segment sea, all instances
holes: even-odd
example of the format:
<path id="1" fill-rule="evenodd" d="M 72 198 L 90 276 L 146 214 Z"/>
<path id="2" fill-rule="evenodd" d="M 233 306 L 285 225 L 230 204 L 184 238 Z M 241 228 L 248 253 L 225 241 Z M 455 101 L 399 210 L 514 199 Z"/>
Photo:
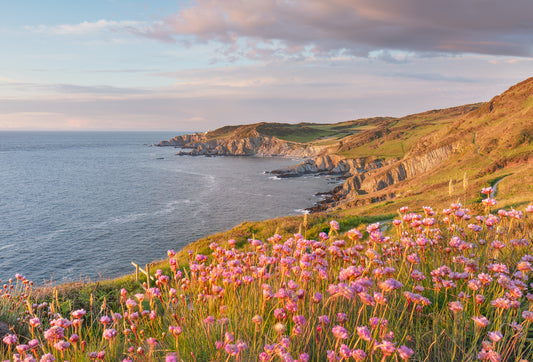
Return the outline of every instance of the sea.
<path id="1" fill-rule="evenodd" d="M 327 176 L 308 176 L 280 179 L 265 172 L 300 163 L 299 159 L 277 158 L 178 156 L 179 148 L 153 146 L 185 132 L 28 132 L 0 131 L 0 280 L 4 281 L 18 273 L 33 281 L 37 285 L 82 280 L 96 280 L 115 277 L 134 272 L 131 261 L 141 265 L 165 258 L 168 249 L 180 250 L 199 238 L 234 227 L 244 221 L 255 221 L 288 215 L 298 215 L 321 199 L 315 194 L 333 189 L 339 181 Z"/>

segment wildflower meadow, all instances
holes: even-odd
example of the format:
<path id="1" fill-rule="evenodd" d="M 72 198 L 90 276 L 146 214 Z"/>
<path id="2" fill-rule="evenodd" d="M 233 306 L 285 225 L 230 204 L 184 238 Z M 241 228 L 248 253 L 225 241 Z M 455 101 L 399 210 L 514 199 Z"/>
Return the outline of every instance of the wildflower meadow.
<path id="1" fill-rule="evenodd" d="M 20 274 L 6 282 L 0 292 L 0 316 L 9 316 L 10 332 L 3 337 L 0 357 L 4 361 L 336 361 L 533 361 L 533 251 L 531 245 L 533 226 L 533 204 L 521 210 L 496 208 L 497 202 L 489 196 L 493 190 L 485 188 L 483 203 L 471 210 L 456 202 L 443 210 L 434 211 L 430 206 L 415 211 L 403 206 L 394 220 L 342 231 L 337 221 L 330 221 L 329 231 L 308 236 L 305 230 L 293 235 L 274 235 L 266 240 L 256 240 L 252 234 L 247 245 L 239 248 L 233 238 L 224 243 L 211 243 L 209 255 L 190 253 L 188 263 L 180 265 L 175 251 L 168 251 L 168 272 L 157 271 L 155 285 L 138 293 L 116 289 L 118 303 L 99 305 L 91 309 L 61 310 L 55 301 L 43 302 L 36 297 L 34 285 Z"/>

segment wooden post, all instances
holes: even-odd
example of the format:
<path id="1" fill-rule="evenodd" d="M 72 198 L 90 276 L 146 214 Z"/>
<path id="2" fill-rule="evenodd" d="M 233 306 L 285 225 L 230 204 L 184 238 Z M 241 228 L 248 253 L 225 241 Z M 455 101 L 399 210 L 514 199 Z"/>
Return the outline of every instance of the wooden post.
<path id="1" fill-rule="evenodd" d="M 147 289 L 150 289 L 150 275 L 149 264 L 146 264 L 145 268 L 147 279 Z"/>
<path id="2" fill-rule="evenodd" d="M 140 266 L 136 265 L 136 273 L 135 275 L 137 283 L 139 280 L 139 267 Z"/>

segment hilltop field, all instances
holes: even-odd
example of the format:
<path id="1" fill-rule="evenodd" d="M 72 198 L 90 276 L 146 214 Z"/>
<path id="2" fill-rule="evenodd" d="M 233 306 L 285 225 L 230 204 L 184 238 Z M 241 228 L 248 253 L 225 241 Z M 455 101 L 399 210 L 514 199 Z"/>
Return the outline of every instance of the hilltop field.
<path id="1" fill-rule="evenodd" d="M 267 123 L 225 127 L 204 133 L 180 136 L 159 145 L 180 147 L 182 155 L 211 156 L 305 157 L 305 162 L 282 170 L 270 170 L 279 177 L 298 177 L 305 174 L 332 174 L 345 180 L 306 215 L 274 219 L 261 222 L 245 221 L 229 231 L 204 237 L 179 251 L 168 250 L 168 259 L 150 264 L 149 275 L 129 275 L 112 280 L 86 281 L 36 287 L 22 275 L 17 275 L 0 289 L 0 360 L 19 361 L 376 361 L 532 361 L 533 351 L 533 238 L 533 77 L 485 103 L 435 110 L 399 118 L 383 117 L 328 124 L 281 124 Z"/>

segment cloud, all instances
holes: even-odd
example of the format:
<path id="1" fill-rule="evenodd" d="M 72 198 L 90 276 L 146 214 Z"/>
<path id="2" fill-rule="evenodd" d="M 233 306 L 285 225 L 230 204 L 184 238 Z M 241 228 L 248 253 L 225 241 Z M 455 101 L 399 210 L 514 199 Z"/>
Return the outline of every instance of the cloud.
<path id="1" fill-rule="evenodd" d="M 223 45 L 221 52 L 227 56 L 252 57 L 268 56 L 289 57 L 299 56 L 332 57 L 342 54 L 352 56 L 368 56 L 371 52 L 392 50 L 414 52 L 421 54 L 444 53 L 472 53 L 531 57 L 533 53 L 531 38 L 533 23 L 530 15 L 533 11 L 533 2 L 529 0 L 446 0 L 276 0 L 196 0 L 193 5 L 167 17 L 153 26 L 144 26 L 136 34 L 167 41 L 178 39 L 185 42 L 216 42 Z"/>
<path id="2" fill-rule="evenodd" d="M 71 35 L 79 35 L 83 36 L 92 34 L 110 32 L 130 34 L 151 38 L 155 38 L 162 41 L 174 42 L 174 39 L 168 34 L 163 34 L 159 29 L 167 26 L 159 21 L 148 22 L 146 21 L 129 21 L 131 20 L 117 21 L 101 19 L 93 22 L 86 21 L 76 24 L 42 25 L 33 26 L 33 25 L 24 26 L 25 30 L 36 33 L 70 36 Z"/>

